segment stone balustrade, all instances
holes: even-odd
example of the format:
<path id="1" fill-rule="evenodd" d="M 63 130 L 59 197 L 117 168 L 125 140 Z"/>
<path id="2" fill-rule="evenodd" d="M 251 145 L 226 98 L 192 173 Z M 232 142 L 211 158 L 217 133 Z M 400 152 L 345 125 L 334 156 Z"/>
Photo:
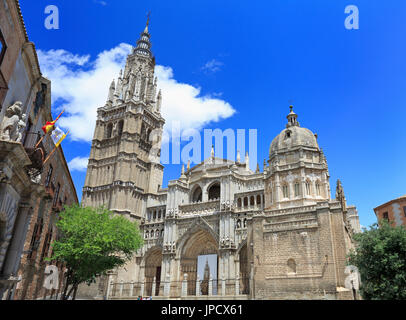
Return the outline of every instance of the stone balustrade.
<path id="1" fill-rule="evenodd" d="M 179 210 L 182 216 L 188 215 L 203 214 L 210 214 L 220 210 L 220 200 L 218 199 L 213 199 L 215 200 L 210 200 L 206 202 L 198 202 L 179 206 Z"/>
<path id="2" fill-rule="evenodd" d="M 151 281 L 137 282 L 126 282 L 122 281 L 116 282 L 111 281 L 108 285 L 107 292 L 107 299 L 116 300 L 124 299 L 133 300 L 139 299 L 142 297 L 150 297 L 153 299 L 175 299 L 179 298 L 184 299 L 206 299 L 211 296 L 214 299 L 223 297 L 227 299 L 236 299 L 234 298 L 246 299 L 249 292 L 249 279 L 214 279 L 211 275 L 209 279 L 202 280 L 197 276 L 196 280 L 190 279 L 185 273 L 183 281 L 170 281 L 169 276 L 163 281 L 157 281 L 155 277 Z M 206 285 L 206 293 L 202 292 L 202 284 L 205 280 L 208 285 Z"/>

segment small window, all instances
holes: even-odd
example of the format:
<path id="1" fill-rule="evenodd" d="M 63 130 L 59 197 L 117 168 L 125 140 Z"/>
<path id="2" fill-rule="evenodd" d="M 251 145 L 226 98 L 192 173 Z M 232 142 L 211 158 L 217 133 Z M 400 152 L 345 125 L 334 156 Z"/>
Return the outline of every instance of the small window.
<path id="1" fill-rule="evenodd" d="M 257 195 L 257 205 L 261 205 L 261 195 Z"/>
<path id="2" fill-rule="evenodd" d="M 291 273 L 296 273 L 296 263 L 294 259 L 289 259 L 287 263 L 288 268 L 288 272 Z"/>
<path id="3" fill-rule="evenodd" d="M 403 207 L 404 215 L 406 218 L 406 206 Z"/>
<path id="4" fill-rule="evenodd" d="M 49 167 L 49 168 L 47 176 L 45 182 L 45 187 L 48 187 L 52 176 L 53 168 L 51 164 Z"/>
<path id="5" fill-rule="evenodd" d="M 388 212 L 384 212 L 382 216 L 384 220 L 389 221 Z"/>
<path id="6" fill-rule="evenodd" d="M 286 139 L 291 138 L 291 131 L 289 130 L 287 131 L 286 132 L 286 136 L 285 137 Z"/>
<path id="7" fill-rule="evenodd" d="M 57 186 L 54 196 L 53 202 L 53 206 L 55 207 L 57 203 L 59 197 L 60 185 L 58 182 Z"/>

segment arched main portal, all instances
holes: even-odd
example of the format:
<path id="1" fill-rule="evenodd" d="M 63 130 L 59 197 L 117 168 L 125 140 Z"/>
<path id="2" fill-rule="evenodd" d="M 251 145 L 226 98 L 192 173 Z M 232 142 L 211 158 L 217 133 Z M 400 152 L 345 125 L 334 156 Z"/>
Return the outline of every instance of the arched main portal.
<path id="1" fill-rule="evenodd" d="M 147 296 L 151 296 L 153 295 L 158 296 L 160 287 L 161 278 L 161 274 L 162 254 L 160 248 L 155 248 L 150 252 L 146 258 L 145 263 L 145 290 Z M 152 290 L 154 279 L 155 277 L 156 284 L 155 291 L 153 294 Z"/>
<path id="2" fill-rule="evenodd" d="M 196 295 L 196 286 L 197 274 L 200 269 L 204 270 L 205 266 L 203 263 L 200 267 L 198 264 L 199 257 L 211 255 L 216 255 L 215 274 L 211 272 L 214 277 L 217 273 L 218 263 L 218 246 L 216 241 L 212 235 L 207 230 L 199 229 L 191 235 L 185 244 L 181 252 L 181 280 L 183 280 L 185 274 L 187 274 L 188 282 L 188 295 Z M 201 285 L 204 280 L 202 276 L 200 276 L 200 281 Z M 199 259 L 204 262 L 207 260 Z M 203 292 L 203 294 L 207 294 L 207 292 Z M 201 290 L 200 294 L 202 294 Z"/>

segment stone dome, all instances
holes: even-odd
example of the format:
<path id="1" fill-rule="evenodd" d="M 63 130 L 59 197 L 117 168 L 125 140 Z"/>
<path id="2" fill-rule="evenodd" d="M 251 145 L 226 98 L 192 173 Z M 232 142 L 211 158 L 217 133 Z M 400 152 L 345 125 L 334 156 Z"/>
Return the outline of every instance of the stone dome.
<path id="1" fill-rule="evenodd" d="M 287 118 L 288 118 L 288 122 L 287 126 L 279 135 L 275 137 L 270 146 L 270 158 L 276 153 L 286 151 L 289 149 L 301 146 L 306 147 L 313 148 L 319 150 L 317 140 L 313 132 L 306 128 L 302 128 L 297 121 L 297 115 L 293 111 L 291 106 L 291 111 Z"/>

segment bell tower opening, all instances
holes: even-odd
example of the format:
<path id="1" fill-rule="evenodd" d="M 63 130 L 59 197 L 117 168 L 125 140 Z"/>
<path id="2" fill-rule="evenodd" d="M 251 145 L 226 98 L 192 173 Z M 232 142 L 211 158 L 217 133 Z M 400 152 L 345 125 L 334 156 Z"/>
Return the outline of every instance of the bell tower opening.
<path id="1" fill-rule="evenodd" d="M 220 184 L 218 183 L 216 183 L 209 187 L 208 192 L 208 199 L 211 200 L 215 200 L 220 198 Z"/>

